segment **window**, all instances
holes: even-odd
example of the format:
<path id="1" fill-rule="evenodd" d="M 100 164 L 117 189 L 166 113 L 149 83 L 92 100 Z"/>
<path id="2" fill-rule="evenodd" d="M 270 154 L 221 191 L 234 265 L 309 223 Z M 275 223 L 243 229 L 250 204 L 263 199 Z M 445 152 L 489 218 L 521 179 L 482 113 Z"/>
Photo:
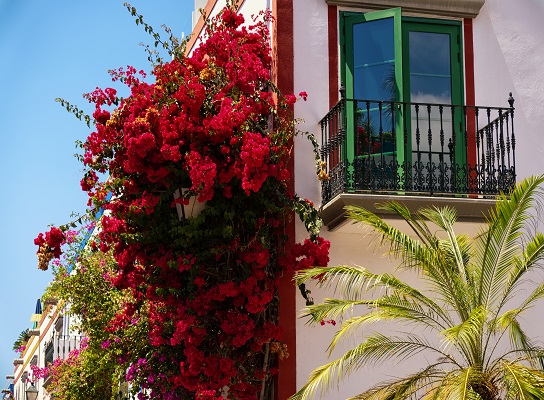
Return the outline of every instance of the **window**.
<path id="1" fill-rule="evenodd" d="M 346 85 L 347 110 L 348 119 L 347 132 L 354 132 L 354 138 L 348 138 L 347 158 L 354 166 L 353 176 L 356 181 L 368 183 L 369 177 L 358 177 L 357 172 L 375 176 L 378 171 L 382 176 L 377 178 L 390 181 L 390 188 L 394 189 L 400 186 L 417 190 L 430 187 L 430 191 L 453 191 L 459 176 L 455 169 L 466 164 L 465 129 L 464 109 L 455 106 L 464 105 L 463 66 L 461 46 L 461 21 L 424 18 L 402 17 L 400 8 L 366 13 L 341 12 L 342 48 L 342 80 Z M 466 185 L 466 176 L 460 180 Z M 400 174 L 402 183 L 396 179 Z M 379 167 L 371 166 L 378 163 Z"/>

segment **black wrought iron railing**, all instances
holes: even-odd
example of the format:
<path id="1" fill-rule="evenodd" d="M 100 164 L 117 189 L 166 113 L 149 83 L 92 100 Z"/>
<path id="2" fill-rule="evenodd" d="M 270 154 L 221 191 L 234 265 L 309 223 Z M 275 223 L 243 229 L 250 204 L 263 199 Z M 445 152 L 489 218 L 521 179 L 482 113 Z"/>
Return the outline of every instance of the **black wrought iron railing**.
<path id="1" fill-rule="evenodd" d="M 514 100 L 510 94 L 508 107 L 488 107 L 412 102 L 361 100 L 342 98 L 320 122 L 322 137 L 322 204 L 324 205 L 341 193 L 362 193 L 419 194 L 439 196 L 453 196 L 466 195 L 491 197 L 510 190 L 516 179 L 515 163 Z"/>
<path id="2" fill-rule="evenodd" d="M 68 357 L 71 351 L 78 349 L 80 349 L 82 340 L 85 336 L 75 335 L 62 335 L 54 334 L 50 341 L 47 345 L 45 349 L 45 364 L 53 363 L 55 359 L 59 358 L 64 360 Z"/>

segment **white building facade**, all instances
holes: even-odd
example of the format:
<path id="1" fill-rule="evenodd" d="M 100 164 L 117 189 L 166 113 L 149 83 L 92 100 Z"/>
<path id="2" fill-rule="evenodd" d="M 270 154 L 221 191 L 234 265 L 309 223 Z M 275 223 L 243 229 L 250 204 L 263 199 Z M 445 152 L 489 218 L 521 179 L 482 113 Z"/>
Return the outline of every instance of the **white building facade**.
<path id="1" fill-rule="evenodd" d="M 37 400 L 47 400 L 51 398 L 47 390 L 51 377 L 44 375 L 43 370 L 57 358 L 66 359 L 71 351 L 79 349 L 83 336 L 70 331 L 70 318 L 63 303 L 55 301 L 48 301 L 44 304 L 43 313 L 32 314 L 36 321 L 33 328 L 29 330 L 30 338 L 19 358 L 14 360 L 14 374 L 6 378 L 12 381 L 13 400 L 27 400 L 26 394 L 28 390 L 37 391 Z M 39 372 L 33 371 L 33 367 L 37 367 Z"/>
<path id="2" fill-rule="evenodd" d="M 343 207 L 347 204 L 359 204 L 372 209 L 375 203 L 393 199 L 403 202 L 413 209 L 428 205 L 452 205 L 458 209 L 461 230 L 472 233 L 483 220 L 483 213 L 494 204 L 494 196 L 525 177 L 544 173 L 544 141 L 539 140 L 544 122 L 544 113 L 540 111 L 544 98 L 544 74 L 541 67 L 544 56 L 544 3 L 538 0 L 507 1 L 503 0 L 248 0 L 239 2 L 239 10 L 247 17 L 263 9 L 270 9 L 275 18 L 272 29 L 274 66 L 273 75 L 282 93 L 308 92 L 308 100 L 295 103 L 295 117 L 303 120 L 298 129 L 314 134 L 321 144 L 327 173 L 331 179 L 322 184 L 316 179 L 311 145 L 303 136 L 295 139 L 293 190 L 300 196 L 308 198 L 321 207 L 324 223 L 323 236 L 331 242 L 330 264 L 362 264 L 377 272 L 391 271 L 396 263 L 382 256 L 382 251 L 358 228 L 344 222 Z M 327 362 L 326 349 L 335 331 L 334 326 L 310 327 L 297 316 L 305 302 L 288 278 L 282 286 L 280 318 L 286 334 L 290 357 L 281 364 L 277 398 L 285 399 L 303 385 L 313 369 Z M 353 376 L 325 398 L 340 399 L 352 396 L 389 376 L 403 374 L 399 366 L 390 363 Z M 224 0 L 209 0 L 205 6 L 207 15 L 214 14 L 224 6 Z M 203 26 L 202 20 L 196 22 L 189 48 L 196 45 Z M 293 242 L 305 239 L 305 228 L 298 224 L 291 234 Z M 319 301 L 325 295 L 310 285 L 314 300 Z M 541 331 L 535 323 L 535 336 Z"/>

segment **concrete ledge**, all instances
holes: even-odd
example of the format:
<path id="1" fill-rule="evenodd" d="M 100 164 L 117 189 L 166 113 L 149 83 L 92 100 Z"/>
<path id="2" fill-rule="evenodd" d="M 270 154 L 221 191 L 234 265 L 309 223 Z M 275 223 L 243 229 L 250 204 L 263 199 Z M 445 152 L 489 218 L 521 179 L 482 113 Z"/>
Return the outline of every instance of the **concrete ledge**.
<path id="1" fill-rule="evenodd" d="M 345 193 L 337 196 L 321 209 L 320 214 L 324 224 L 329 230 L 333 230 L 348 221 L 345 215 L 344 207 L 348 205 L 353 205 L 362 207 L 381 216 L 393 215 L 380 210 L 376 209 L 376 205 L 391 201 L 395 201 L 405 205 L 412 213 L 423 207 L 436 206 L 436 207 L 453 206 L 457 211 L 459 222 L 483 222 L 487 213 L 495 206 L 496 200 L 487 198 L 445 197 L 406 195 L 366 194 L 353 194 Z"/>
<path id="2" fill-rule="evenodd" d="M 403 11 L 433 15 L 445 17 L 470 18 L 475 18 L 478 14 L 485 1 L 486 0 L 325 0 L 328 5 L 333 5 L 349 7 L 363 8 L 373 10 L 381 10 L 389 8 L 402 7 Z"/>

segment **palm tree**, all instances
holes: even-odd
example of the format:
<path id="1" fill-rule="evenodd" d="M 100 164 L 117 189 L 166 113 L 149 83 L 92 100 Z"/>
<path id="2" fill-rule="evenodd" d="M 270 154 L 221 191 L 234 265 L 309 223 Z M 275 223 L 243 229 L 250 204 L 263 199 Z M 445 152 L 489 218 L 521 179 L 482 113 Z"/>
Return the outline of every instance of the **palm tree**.
<path id="1" fill-rule="evenodd" d="M 16 351 L 22 346 L 26 345 L 28 341 L 30 338 L 30 334 L 29 329 L 26 329 L 21 332 L 16 340 L 13 345 L 13 350 Z"/>
<path id="2" fill-rule="evenodd" d="M 362 208 L 347 207 L 348 217 L 371 227 L 401 262 L 401 266 L 419 274 L 424 281 L 424 289 L 419 290 L 388 273 L 376 274 L 360 266 L 342 266 L 314 268 L 297 273 L 297 284 L 314 277 L 323 286 L 334 287 L 340 298 L 331 298 L 305 309 L 304 314 L 313 323 L 346 316 L 329 346 L 329 356 L 340 342 L 356 333 L 363 336 L 358 345 L 338 358 L 314 370 L 308 381 L 290 400 L 308 399 L 318 392 L 322 393 L 348 375 L 363 367 L 391 359 L 406 360 L 423 351 L 429 364 L 414 373 L 376 385 L 351 399 L 380 400 L 431 399 L 452 400 L 544 399 L 544 348 L 531 339 L 521 326 L 521 319 L 544 295 L 544 283 L 530 280 L 544 265 L 544 234 L 532 233 L 534 208 L 542 194 L 540 186 L 544 181 L 543 176 L 525 179 L 507 196 L 501 196 L 479 234 L 474 238 L 454 233 L 456 213 L 452 207 L 422 209 L 412 215 L 404 205 L 393 202 L 381 205 L 381 209 L 395 214 L 405 220 L 415 235 L 411 236 L 393 227 L 376 215 Z M 365 328 L 378 321 L 396 322 L 396 326 L 410 326 L 410 332 L 391 332 L 368 333 Z M 363 313 L 354 312 L 363 307 Z"/>

